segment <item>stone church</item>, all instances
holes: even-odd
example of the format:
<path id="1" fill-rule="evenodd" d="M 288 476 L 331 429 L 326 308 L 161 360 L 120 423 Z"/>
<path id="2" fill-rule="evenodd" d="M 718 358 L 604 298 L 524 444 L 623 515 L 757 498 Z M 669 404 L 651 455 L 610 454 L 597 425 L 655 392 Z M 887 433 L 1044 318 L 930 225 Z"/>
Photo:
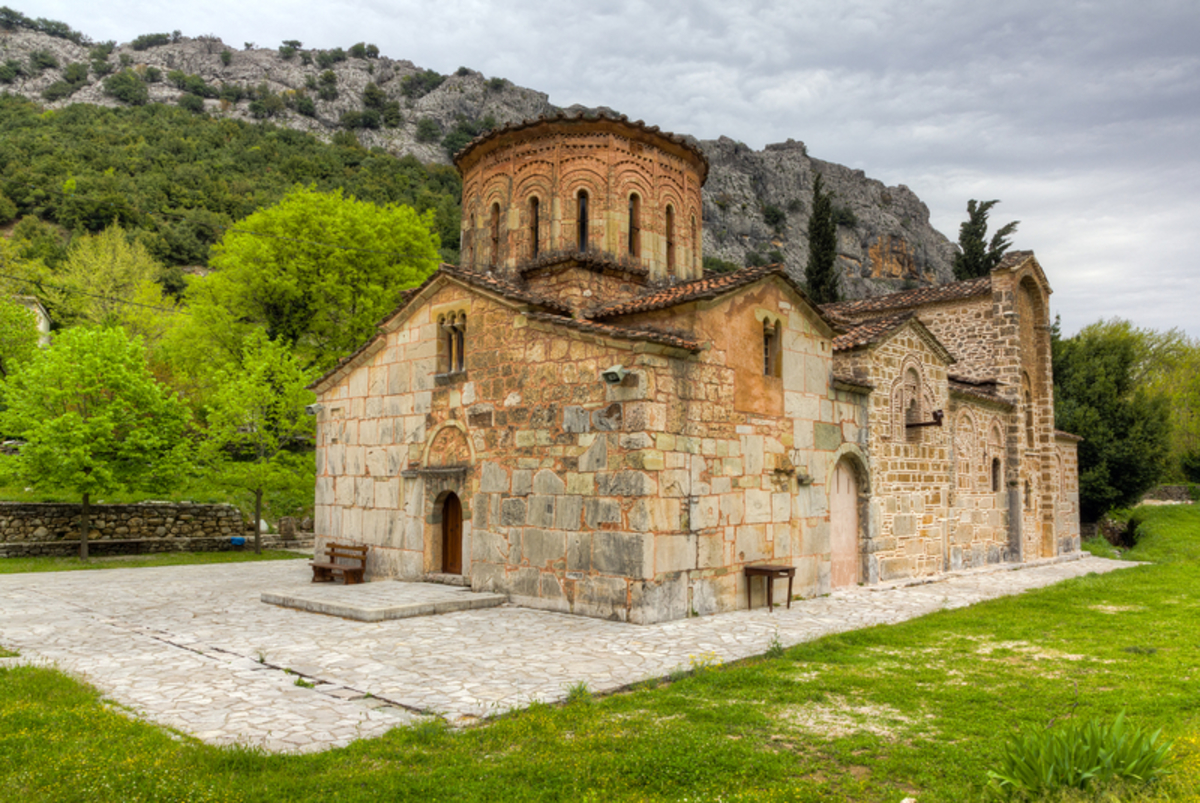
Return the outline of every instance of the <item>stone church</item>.
<path id="1" fill-rule="evenodd" d="M 779 265 L 709 275 L 702 270 L 701 193 L 709 163 L 693 141 L 617 116 L 559 116 L 513 124 L 476 139 L 455 157 L 463 179 L 462 265 L 441 267 L 380 323 L 377 335 L 318 380 L 316 527 L 318 539 L 371 545 L 367 571 L 372 578 L 431 579 L 506 593 L 519 605 L 646 624 L 747 607 L 746 566 L 770 564 L 795 568 L 795 594 L 812 597 L 842 586 L 920 577 L 987 564 L 1029 562 L 1079 551 L 1076 437 L 1053 430 L 1047 279 L 1032 252 L 1011 252 L 989 277 L 818 307 Z M 752 579 L 752 602 L 761 605 L 764 582 Z"/>

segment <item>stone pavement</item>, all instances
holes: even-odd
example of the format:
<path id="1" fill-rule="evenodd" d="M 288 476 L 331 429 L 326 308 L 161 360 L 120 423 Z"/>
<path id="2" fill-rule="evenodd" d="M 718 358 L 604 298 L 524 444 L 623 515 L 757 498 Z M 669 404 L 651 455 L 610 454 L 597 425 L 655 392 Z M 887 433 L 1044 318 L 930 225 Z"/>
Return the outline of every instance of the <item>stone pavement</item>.
<path id="1" fill-rule="evenodd" d="M 1088 557 L 1022 569 L 966 571 L 929 584 L 845 588 L 823 598 L 793 602 L 791 609 L 758 609 L 647 626 L 630 625 L 510 606 L 368 623 L 277 607 L 258 600 L 263 589 L 295 586 L 311 576 L 304 561 L 0 575 L 0 645 L 20 650 L 22 658 L 1 661 L 52 664 L 89 682 L 144 717 L 214 743 L 258 745 L 272 751 L 315 751 L 343 745 L 419 719 L 419 712 L 434 712 L 457 724 L 538 701 L 562 700 L 571 684 L 585 682 L 592 691 L 605 691 L 688 667 L 693 659 L 723 662 L 765 652 L 776 637 L 787 646 L 832 633 L 895 622 L 1051 584 L 1092 572 L 1103 573 L 1137 564 Z M 299 676 L 315 688 L 294 685 Z"/>

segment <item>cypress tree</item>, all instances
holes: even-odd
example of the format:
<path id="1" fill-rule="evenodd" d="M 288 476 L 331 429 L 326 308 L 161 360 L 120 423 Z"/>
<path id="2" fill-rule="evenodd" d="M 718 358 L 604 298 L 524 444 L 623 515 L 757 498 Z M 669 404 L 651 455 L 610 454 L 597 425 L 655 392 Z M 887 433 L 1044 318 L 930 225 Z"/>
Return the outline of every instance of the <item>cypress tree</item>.
<path id="1" fill-rule="evenodd" d="M 1016 231 L 1019 221 L 1013 221 L 997 230 L 989 243 L 986 238 L 989 210 L 1000 201 L 992 200 L 981 202 L 971 199 L 967 206 L 968 220 L 960 225 L 959 248 L 953 260 L 953 269 L 955 277 L 960 280 L 976 278 L 988 275 L 999 263 L 1011 243 L 1007 238 Z"/>
<path id="2" fill-rule="evenodd" d="M 839 280 L 835 266 L 837 253 L 837 226 L 833 217 L 832 193 L 824 192 L 822 175 L 818 174 L 813 186 L 812 212 L 810 217 L 808 230 L 809 244 L 809 254 L 805 278 L 805 289 L 811 300 L 818 305 L 840 301 Z"/>

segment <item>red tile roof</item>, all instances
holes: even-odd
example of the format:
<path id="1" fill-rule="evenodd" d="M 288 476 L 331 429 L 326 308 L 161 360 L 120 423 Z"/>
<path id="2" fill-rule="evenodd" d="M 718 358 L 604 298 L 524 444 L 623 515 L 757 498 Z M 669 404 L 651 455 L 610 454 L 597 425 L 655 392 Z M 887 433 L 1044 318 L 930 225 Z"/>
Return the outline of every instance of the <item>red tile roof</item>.
<path id="1" fill-rule="evenodd" d="M 980 278 L 921 288 L 880 296 L 823 305 L 820 310 L 835 319 L 855 318 L 865 314 L 917 307 L 932 303 L 964 299 L 991 293 L 991 277 Z"/>
<path id="2" fill-rule="evenodd" d="M 644 341 L 657 343 L 698 353 L 701 346 L 696 340 L 677 334 L 652 329 L 623 327 L 543 313 L 530 312 L 525 315 L 532 320 L 540 321 L 567 327 L 581 332 L 625 340 Z"/>
<path id="3" fill-rule="evenodd" d="M 540 270 L 573 267 L 577 266 L 595 272 L 618 271 L 643 279 L 648 278 L 649 272 L 644 266 L 628 257 L 620 257 L 612 253 L 592 250 L 585 251 L 563 250 L 543 254 L 534 259 L 519 266 L 518 271 L 523 275 Z"/>
<path id="4" fill-rule="evenodd" d="M 641 120 L 632 121 L 625 115 L 602 110 L 571 111 L 561 110 L 555 113 L 508 124 L 494 128 L 474 138 L 452 157 L 453 162 L 461 170 L 463 161 L 476 149 L 503 136 L 542 126 L 606 123 L 625 126 L 639 133 L 654 135 L 693 155 L 700 164 L 701 184 L 709 172 L 709 160 L 697 142 L 691 138 L 664 131 Z"/>
<path id="5" fill-rule="evenodd" d="M 594 308 L 586 313 L 586 318 L 598 320 L 663 309 L 694 301 L 715 298 L 768 277 L 777 276 L 789 284 L 799 295 L 807 300 L 805 293 L 787 273 L 782 264 L 747 268 L 726 274 L 705 274 L 702 278 L 672 286 L 654 289 L 636 298 Z"/>
<path id="6" fill-rule="evenodd" d="M 402 291 L 400 302 L 379 321 L 377 333 L 309 385 L 309 389 L 315 389 L 352 365 L 377 342 L 387 335 L 382 329 L 383 325 L 404 309 L 423 290 L 442 276 L 452 277 L 470 286 L 489 291 L 511 300 L 570 315 L 570 308 L 553 299 L 534 294 L 496 276 L 465 269 L 443 263 L 421 285 Z"/>
<path id="7" fill-rule="evenodd" d="M 853 329 L 834 338 L 832 342 L 834 351 L 844 351 L 862 347 L 876 342 L 914 316 L 912 311 L 875 318 L 855 325 Z"/>

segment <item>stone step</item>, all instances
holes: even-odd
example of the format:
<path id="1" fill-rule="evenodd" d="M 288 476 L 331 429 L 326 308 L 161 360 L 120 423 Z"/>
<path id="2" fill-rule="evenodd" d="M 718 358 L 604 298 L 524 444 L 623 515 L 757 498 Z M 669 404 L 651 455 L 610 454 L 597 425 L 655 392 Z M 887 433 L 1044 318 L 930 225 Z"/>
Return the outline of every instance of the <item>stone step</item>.
<path id="1" fill-rule="evenodd" d="M 469 587 L 470 583 L 469 577 L 457 574 L 437 573 L 427 573 L 425 576 L 425 582 L 452 586 Z"/>
<path id="2" fill-rule="evenodd" d="M 468 589 L 438 584 L 386 580 L 347 586 L 333 583 L 312 584 L 275 591 L 263 591 L 260 597 L 262 602 L 304 611 L 335 616 L 358 621 L 374 622 L 495 607 L 507 602 L 507 596 L 502 594 L 473 592 Z"/>

